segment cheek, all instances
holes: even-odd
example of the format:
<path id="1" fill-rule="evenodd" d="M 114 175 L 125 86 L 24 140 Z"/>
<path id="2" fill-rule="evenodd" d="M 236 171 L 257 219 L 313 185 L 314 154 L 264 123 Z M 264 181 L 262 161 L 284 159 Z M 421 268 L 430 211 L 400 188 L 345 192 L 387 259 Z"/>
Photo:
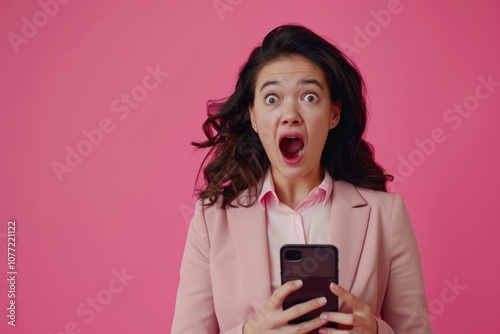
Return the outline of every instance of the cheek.
<path id="1" fill-rule="evenodd" d="M 269 127 L 263 126 L 261 127 L 259 127 L 259 131 L 258 134 L 260 139 L 262 143 L 266 148 L 271 146 L 274 142 L 274 135 L 273 131 L 271 131 Z"/>
<path id="2" fill-rule="evenodd" d="M 268 113 L 262 113 L 258 114 L 255 114 L 253 119 L 256 127 L 258 131 L 257 132 L 261 141 L 265 145 L 273 143 L 275 138 L 277 125 L 276 120 L 277 119 L 274 114 Z"/>
<path id="3" fill-rule="evenodd" d="M 330 130 L 329 125 L 331 124 L 328 122 L 324 120 L 326 119 L 322 119 L 315 122 L 308 130 L 308 134 L 312 135 L 311 142 L 314 142 L 314 147 L 321 151 L 322 151 Z"/>

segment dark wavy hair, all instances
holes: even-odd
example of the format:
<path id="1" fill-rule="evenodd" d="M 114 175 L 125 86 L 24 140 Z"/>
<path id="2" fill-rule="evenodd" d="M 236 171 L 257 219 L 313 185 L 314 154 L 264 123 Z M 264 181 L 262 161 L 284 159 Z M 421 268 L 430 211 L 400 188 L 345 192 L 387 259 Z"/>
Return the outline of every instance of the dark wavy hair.
<path id="1" fill-rule="evenodd" d="M 208 206 L 212 206 L 220 199 L 220 207 L 227 208 L 237 198 L 237 205 L 248 206 L 255 202 L 260 192 L 263 178 L 270 164 L 258 135 L 252 128 L 250 118 L 249 107 L 253 105 L 256 79 L 263 66 L 275 60 L 297 56 L 304 57 L 321 68 L 326 75 L 332 101 L 341 101 L 342 108 L 340 120 L 337 126 L 329 131 L 321 159 L 321 163 L 334 179 L 347 181 L 356 186 L 376 190 L 386 191 L 386 183 L 393 179 L 375 162 L 372 146 L 363 139 L 367 118 L 364 82 L 357 68 L 340 50 L 324 39 L 305 27 L 297 25 L 283 25 L 274 29 L 266 35 L 261 45 L 253 50 L 245 64 L 241 67 L 235 89 L 229 98 L 222 100 L 212 100 L 207 103 L 208 117 L 203 124 L 203 130 L 208 140 L 191 143 L 198 148 L 210 148 L 199 170 L 197 181 L 203 169 L 205 183 L 203 187 L 195 189 L 196 195 Z M 248 197 L 244 199 L 239 197 L 245 189 L 249 190 Z"/>

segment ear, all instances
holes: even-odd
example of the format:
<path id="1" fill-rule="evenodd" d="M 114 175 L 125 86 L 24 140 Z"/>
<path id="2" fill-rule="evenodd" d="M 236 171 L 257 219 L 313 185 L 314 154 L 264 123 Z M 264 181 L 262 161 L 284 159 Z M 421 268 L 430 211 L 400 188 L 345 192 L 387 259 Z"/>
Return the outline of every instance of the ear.
<path id="1" fill-rule="evenodd" d="M 332 107 L 330 121 L 329 128 L 330 130 L 336 127 L 338 124 L 340 120 L 341 111 L 342 105 L 340 98 L 338 101 L 332 102 Z"/>
<path id="2" fill-rule="evenodd" d="M 251 122 L 251 125 L 253 129 L 257 134 L 258 132 L 257 127 L 255 119 L 255 114 L 254 110 L 252 106 L 250 106 L 249 109 L 250 118 Z"/>

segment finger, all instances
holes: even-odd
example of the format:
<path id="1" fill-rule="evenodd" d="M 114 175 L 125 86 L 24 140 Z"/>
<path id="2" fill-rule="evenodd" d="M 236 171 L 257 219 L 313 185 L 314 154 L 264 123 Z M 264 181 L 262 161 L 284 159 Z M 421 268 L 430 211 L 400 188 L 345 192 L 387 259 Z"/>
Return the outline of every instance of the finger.
<path id="1" fill-rule="evenodd" d="M 340 286 L 332 282 L 331 282 L 330 286 L 330 290 L 336 295 L 344 301 L 353 311 L 354 312 L 359 312 L 366 311 L 364 303 L 360 301 L 357 297 Z"/>
<path id="2" fill-rule="evenodd" d="M 297 318 L 314 310 L 326 304 L 327 300 L 325 297 L 320 297 L 301 303 L 297 304 L 280 313 L 278 317 L 277 316 L 277 321 L 284 323 Z"/>
<path id="3" fill-rule="evenodd" d="M 349 314 L 345 313 L 335 312 L 324 312 L 320 314 L 320 319 L 327 321 L 334 322 L 338 324 L 349 326 L 355 326 L 356 318 L 354 314 L 349 313 Z"/>
<path id="4" fill-rule="evenodd" d="M 296 280 L 294 281 L 290 281 L 277 288 L 272 295 L 270 299 L 270 300 L 273 305 L 274 309 L 278 309 L 281 308 L 284 300 L 290 293 L 301 288 L 303 284 L 302 280 Z"/>
<path id="5" fill-rule="evenodd" d="M 308 333 L 325 325 L 326 322 L 319 318 L 316 318 L 311 320 L 300 323 L 301 324 L 290 325 L 285 328 L 283 328 L 284 332 L 289 333 L 287 332 L 294 333 Z M 286 331 L 287 329 L 291 329 L 291 331 Z"/>
<path id="6" fill-rule="evenodd" d="M 329 328 L 320 328 L 319 331 L 320 334 L 348 334 L 352 333 L 351 330 L 344 330 Z"/>
<path id="7" fill-rule="evenodd" d="M 374 317 L 369 315 L 366 317 L 362 315 L 339 313 L 341 312 L 322 312 L 319 318 L 324 321 L 328 321 L 333 322 L 338 324 L 338 328 L 341 329 L 346 330 L 345 333 L 351 333 L 350 330 L 356 329 L 360 330 L 364 333 L 368 332 L 372 333 L 377 331 L 377 326 L 378 326 Z M 344 331 L 336 330 L 335 329 L 334 333 L 344 333 Z M 328 330 L 322 333 L 330 333 Z"/>

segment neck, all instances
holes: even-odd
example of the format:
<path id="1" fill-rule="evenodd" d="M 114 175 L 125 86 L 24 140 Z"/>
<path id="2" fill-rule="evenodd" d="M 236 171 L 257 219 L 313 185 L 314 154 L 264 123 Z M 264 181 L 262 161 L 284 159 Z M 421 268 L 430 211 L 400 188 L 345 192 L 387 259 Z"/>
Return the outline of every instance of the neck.
<path id="1" fill-rule="evenodd" d="M 318 170 L 310 173 L 300 178 L 294 179 L 285 178 L 282 174 L 276 172 L 271 174 L 272 176 L 276 194 L 281 203 L 283 203 L 294 209 L 308 196 L 311 191 L 321 183 L 324 177 L 324 170 L 322 167 Z"/>

